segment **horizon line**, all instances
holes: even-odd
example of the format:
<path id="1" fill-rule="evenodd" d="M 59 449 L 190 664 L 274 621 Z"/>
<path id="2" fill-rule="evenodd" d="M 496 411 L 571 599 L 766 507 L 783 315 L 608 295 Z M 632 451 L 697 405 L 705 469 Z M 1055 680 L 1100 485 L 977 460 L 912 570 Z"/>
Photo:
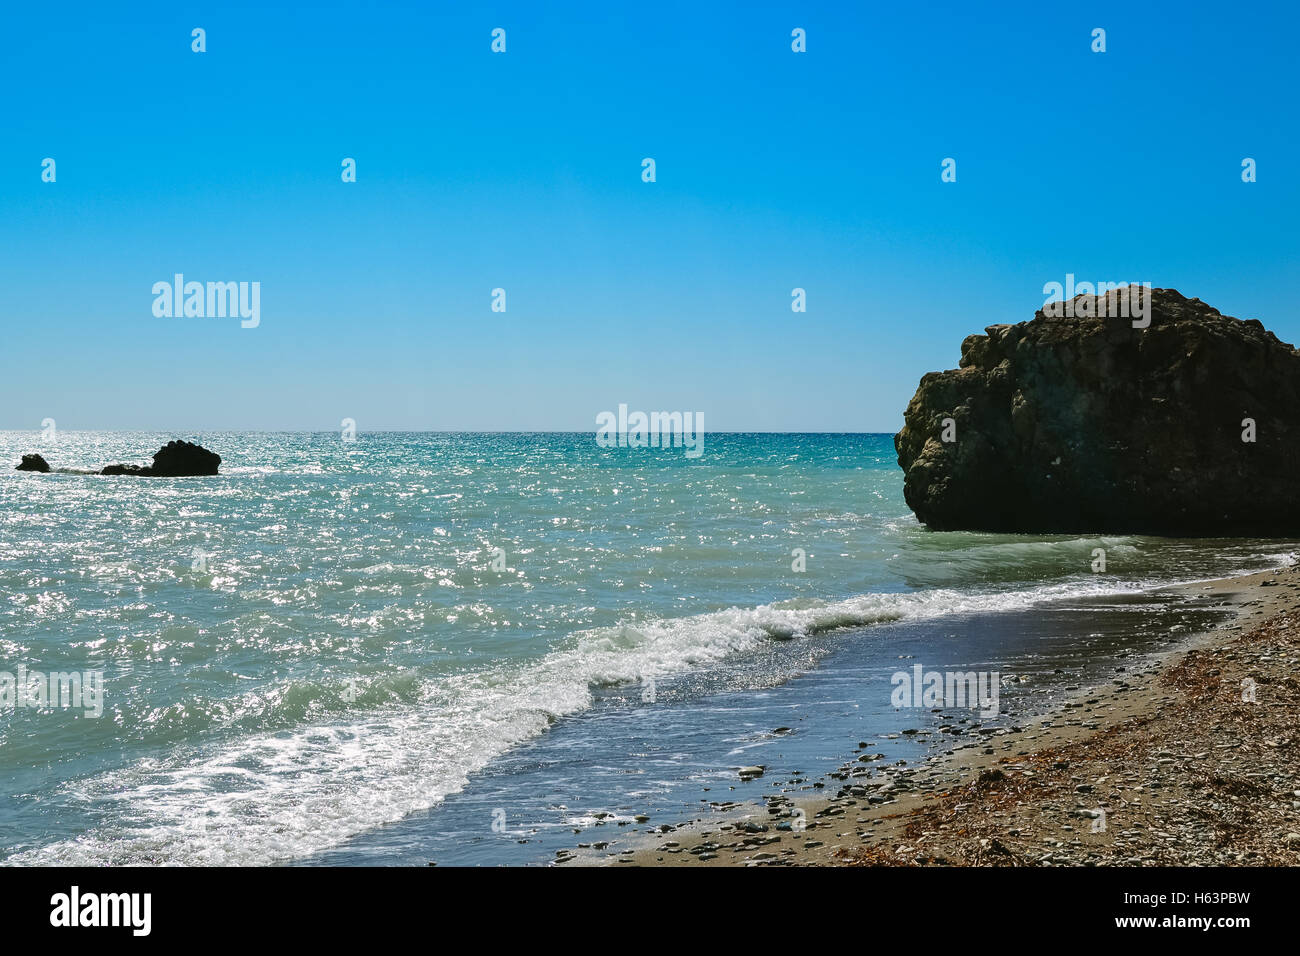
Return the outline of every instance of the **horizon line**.
<path id="1" fill-rule="evenodd" d="M 169 428 L 148 427 L 96 428 L 60 428 L 58 432 L 69 433 L 145 432 L 163 433 L 179 431 L 184 434 L 214 434 L 226 432 L 265 434 L 328 434 L 340 431 L 339 427 L 327 428 L 206 428 L 187 431 Z M 597 434 L 599 429 L 421 429 L 382 426 L 356 430 L 357 435 L 369 433 L 430 434 L 519 434 L 548 435 Z M 783 430 L 718 429 L 704 430 L 704 434 L 757 435 L 895 435 L 897 430 L 879 431 L 817 430 L 787 429 Z M 29 428 L 0 428 L 0 432 L 41 432 L 41 427 Z"/>

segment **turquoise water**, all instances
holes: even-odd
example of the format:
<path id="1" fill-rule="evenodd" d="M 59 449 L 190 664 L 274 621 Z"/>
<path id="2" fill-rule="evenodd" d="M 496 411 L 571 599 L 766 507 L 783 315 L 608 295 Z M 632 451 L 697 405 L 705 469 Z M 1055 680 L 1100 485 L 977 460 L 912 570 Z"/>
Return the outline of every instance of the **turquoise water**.
<path id="1" fill-rule="evenodd" d="M 492 774 L 561 719 L 591 713 L 610 692 L 678 681 L 706 731 L 710 700 L 788 679 L 790 654 L 890 622 L 927 623 L 1260 568 L 1290 561 L 1291 543 L 931 533 L 917 525 L 901 498 L 901 478 L 889 435 L 708 435 L 703 456 L 689 460 L 680 449 L 600 448 L 591 434 L 361 434 L 350 444 L 335 434 L 62 432 L 53 444 L 34 432 L 4 432 L 0 442 L 0 671 L 103 671 L 104 715 L 59 708 L 0 710 L 0 858 L 17 863 L 262 863 L 304 860 L 426 811 Z M 175 480 L 11 472 L 22 453 L 41 452 L 55 468 L 82 469 L 141 459 L 173 436 L 195 439 L 224 457 L 220 477 Z M 1106 574 L 1091 571 L 1094 548 L 1106 549 Z M 619 698 L 650 709 L 657 704 L 633 692 Z"/>

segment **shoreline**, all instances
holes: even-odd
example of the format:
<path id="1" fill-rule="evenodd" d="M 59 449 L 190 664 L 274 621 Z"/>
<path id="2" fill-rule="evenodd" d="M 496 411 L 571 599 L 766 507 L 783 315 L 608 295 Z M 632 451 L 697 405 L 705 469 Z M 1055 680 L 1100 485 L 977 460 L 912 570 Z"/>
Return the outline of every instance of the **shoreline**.
<path id="1" fill-rule="evenodd" d="M 1180 641 L 1177 647 L 1127 662 L 1116 678 L 1099 687 L 1081 687 L 1050 713 L 943 753 L 940 745 L 913 767 L 849 762 L 821 780 L 821 794 L 783 788 L 757 800 L 729 802 L 706 816 L 632 837 L 618 855 L 602 854 L 603 845 L 558 852 L 553 864 L 666 866 L 1009 865 L 1300 865 L 1300 735 L 1294 732 L 1300 701 L 1293 665 L 1300 656 L 1300 566 L 1163 589 L 1226 600 L 1235 614 L 1220 626 Z M 1242 680 L 1254 680 L 1255 704 L 1243 701 Z"/>

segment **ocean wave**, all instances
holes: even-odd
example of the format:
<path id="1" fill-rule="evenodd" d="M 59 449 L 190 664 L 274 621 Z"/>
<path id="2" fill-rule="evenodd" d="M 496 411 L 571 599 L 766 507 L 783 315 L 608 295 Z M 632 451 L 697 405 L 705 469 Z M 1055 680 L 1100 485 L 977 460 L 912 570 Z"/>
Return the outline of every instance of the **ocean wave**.
<path id="1" fill-rule="evenodd" d="M 557 719 L 589 709 L 595 688 L 669 678 L 761 647 L 765 642 L 815 636 L 828 631 L 898 620 L 1021 608 L 1048 600 L 1116 592 L 1095 582 L 1083 581 L 1001 593 L 970 594 L 951 590 L 863 595 L 835 602 L 787 602 L 583 631 L 533 663 L 498 666 L 426 681 L 415 700 L 394 706 L 388 697 L 375 708 L 312 726 L 250 733 L 206 751 L 188 750 L 63 785 L 66 797 L 113 820 L 79 837 L 21 852 L 2 862 L 11 865 L 257 865 L 293 860 L 336 846 L 358 833 L 426 811 L 466 785 L 472 774 L 506 751 L 542 733 Z"/>

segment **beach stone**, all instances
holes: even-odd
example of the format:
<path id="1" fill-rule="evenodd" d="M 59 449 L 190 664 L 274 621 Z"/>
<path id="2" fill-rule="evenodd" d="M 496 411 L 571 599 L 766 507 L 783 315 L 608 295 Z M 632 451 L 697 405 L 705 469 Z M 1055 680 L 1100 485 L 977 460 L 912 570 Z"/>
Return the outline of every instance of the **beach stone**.
<path id="1" fill-rule="evenodd" d="M 963 340 L 958 369 L 924 374 L 895 440 L 907 504 L 931 529 L 1042 533 L 1093 532 L 1210 535 L 1290 536 L 1300 532 L 1300 496 L 1294 495 L 1293 477 L 1300 462 L 1300 351 L 1278 339 L 1256 319 L 1236 319 L 1172 289 L 1149 290 L 1149 327 L 1134 328 L 1127 288 L 1096 296 L 1080 295 L 1071 300 L 1071 317 L 1056 317 L 1039 310 L 1031 321 L 990 327 Z"/>
<path id="2" fill-rule="evenodd" d="M 38 454 L 28 454 L 22 456 L 21 461 L 14 470 L 47 473 L 50 471 L 50 467 L 43 457 Z"/>

